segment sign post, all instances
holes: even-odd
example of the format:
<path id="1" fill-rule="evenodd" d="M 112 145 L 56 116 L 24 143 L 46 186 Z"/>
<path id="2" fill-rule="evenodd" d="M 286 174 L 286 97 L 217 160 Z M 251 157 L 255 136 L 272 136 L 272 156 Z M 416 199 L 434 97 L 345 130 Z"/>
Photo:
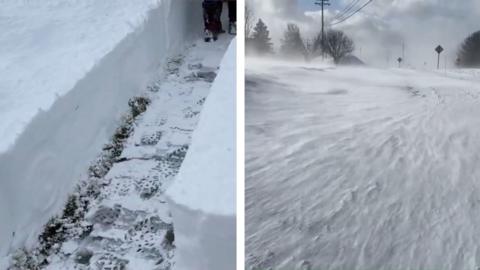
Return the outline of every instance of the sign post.
<path id="1" fill-rule="evenodd" d="M 402 57 L 399 57 L 397 60 L 399 64 L 399 68 L 401 65 L 402 60 L 403 61 Z"/>
<path id="2" fill-rule="evenodd" d="M 444 50 L 442 46 L 440 45 L 438 45 L 435 49 L 436 53 L 437 51 L 438 56 L 437 65 L 437 69 L 441 68 L 440 67 L 440 55 Z"/>

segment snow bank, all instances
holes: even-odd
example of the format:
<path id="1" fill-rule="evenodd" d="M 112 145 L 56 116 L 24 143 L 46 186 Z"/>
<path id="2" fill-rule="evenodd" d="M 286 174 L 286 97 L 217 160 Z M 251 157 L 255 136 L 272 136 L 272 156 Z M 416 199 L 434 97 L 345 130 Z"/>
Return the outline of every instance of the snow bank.
<path id="1" fill-rule="evenodd" d="M 194 269 L 201 270 L 222 270 L 235 269 L 235 222 L 236 218 L 235 191 L 235 72 L 235 56 L 236 48 L 234 40 L 231 44 L 221 64 L 220 71 L 213 85 L 202 112 L 199 124 L 193 135 L 192 142 L 181 169 L 174 182 L 168 191 L 171 201 L 177 248 L 175 269 L 180 270 Z"/>
<path id="2" fill-rule="evenodd" d="M 143 0 L 136 3 L 129 1 L 62 1 L 58 0 L 40 1 L 2 1 L 0 12 L 1 29 L 0 34 L 0 71 L 2 75 L 0 79 L 0 135 L 2 139 L 0 146 L 0 153 L 13 145 L 16 138 L 37 113 L 39 109 L 48 110 L 54 103 L 58 95 L 64 95 L 74 87 L 77 81 L 83 77 L 129 33 L 134 31 L 146 18 L 148 11 L 159 1 L 149 0 Z"/>
<path id="3" fill-rule="evenodd" d="M 197 0 L 186 0 L 98 1 L 94 0 L 76 1 L 2 1 L 0 41 L 0 133 L 2 140 L 0 148 L 0 255 L 4 255 L 12 248 L 35 242 L 37 234 L 49 217 L 61 208 L 68 194 L 114 131 L 119 122 L 121 114 L 127 110 L 128 99 L 144 88 L 158 73 L 158 67 L 163 66 L 166 58 L 182 49 L 183 45 L 201 33 L 201 9 Z"/>

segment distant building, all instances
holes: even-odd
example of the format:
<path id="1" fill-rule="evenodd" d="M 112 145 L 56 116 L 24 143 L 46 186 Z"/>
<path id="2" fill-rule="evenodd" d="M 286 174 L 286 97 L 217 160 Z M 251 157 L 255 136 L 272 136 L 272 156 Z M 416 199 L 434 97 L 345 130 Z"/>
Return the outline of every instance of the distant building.
<path id="1" fill-rule="evenodd" d="M 348 55 L 340 59 L 338 64 L 341 65 L 348 65 L 357 66 L 361 66 L 365 65 L 365 63 L 357 57 L 353 55 Z"/>

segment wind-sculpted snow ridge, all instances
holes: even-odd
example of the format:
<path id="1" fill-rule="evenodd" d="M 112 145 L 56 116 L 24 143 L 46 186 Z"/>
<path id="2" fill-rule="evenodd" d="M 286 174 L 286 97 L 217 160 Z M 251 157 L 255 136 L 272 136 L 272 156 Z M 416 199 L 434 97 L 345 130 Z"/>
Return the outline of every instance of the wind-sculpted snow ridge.
<path id="1" fill-rule="evenodd" d="M 60 211 L 79 179 L 85 178 L 89 165 L 121 123 L 121 114 L 128 110 L 128 101 L 148 85 L 162 76 L 158 72 L 168 58 L 179 53 L 200 36 L 202 31 L 202 12 L 197 0 L 81 1 L 50 0 L 46 1 L 8 1 L 2 1 L 0 12 L 0 74 L 0 132 L 2 140 L 0 144 L 0 245 L 0 259 L 8 253 L 22 246 L 30 247 L 35 243 L 42 227 L 52 215 Z"/>
<path id="2" fill-rule="evenodd" d="M 246 91 L 246 249 L 247 269 L 312 269 L 353 270 L 376 269 L 403 269 L 407 270 L 430 269 L 452 270 L 461 269 L 478 269 L 480 265 L 480 184 L 480 166 L 480 88 L 477 77 L 468 75 L 471 71 L 432 72 L 400 69 L 382 70 L 363 68 L 305 68 L 299 65 L 287 65 L 247 62 Z M 462 74 L 461 78 L 453 78 L 454 73 Z"/>
<path id="3" fill-rule="evenodd" d="M 83 181 L 88 188 L 81 185 L 78 192 L 71 196 L 62 216 L 47 225 L 37 248 L 27 251 L 21 250 L 12 255 L 14 266 L 10 269 L 49 269 L 53 270 L 84 269 L 146 269 L 163 270 L 172 269 L 176 239 L 175 228 L 164 193 L 176 175 L 187 152 L 193 131 L 196 127 L 202 107 L 208 94 L 212 82 L 216 75 L 218 64 L 230 40 L 222 37 L 216 44 L 207 44 L 201 41 L 186 51 L 186 54 L 171 58 L 166 65 L 164 78 L 149 86 L 144 98 L 132 99 L 130 115 L 138 117 L 118 129 L 111 143 L 104 147 L 104 153 L 96 163 L 91 167 L 89 179 Z M 48 255 L 44 253 L 42 242 L 45 238 L 59 241 L 51 243 Z M 65 221 L 65 215 L 75 217 L 67 219 L 68 223 L 59 225 L 52 231 L 49 226 Z M 119 140 L 124 143 L 121 147 L 115 146 Z M 66 232 L 60 237 L 56 237 L 59 231 Z M 86 207 L 83 201 L 88 201 Z"/>

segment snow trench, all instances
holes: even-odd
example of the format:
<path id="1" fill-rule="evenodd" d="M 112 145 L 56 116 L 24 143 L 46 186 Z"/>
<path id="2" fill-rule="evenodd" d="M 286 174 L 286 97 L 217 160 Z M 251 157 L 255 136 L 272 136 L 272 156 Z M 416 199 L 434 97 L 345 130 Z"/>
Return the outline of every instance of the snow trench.
<path id="1" fill-rule="evenodd" d="M 201 31 L 201 8 L 196 0 L 167 0 L 159 3 L 157 7 L 149 12 L 148 18 L 141 27 L 126 37 L 98 64 L 65 95 L 58 98 L 48 111 L 40 111 L 8 151 L 0 155 L 0 256 L 4 256 L 10 251 L 24 245 L 30 246 L 37 241 L 38 234 L 49 218 L 60 210 L 75 185 L 86 173 L 89 165 L 99 153 L 100 149 L 109 139 L 120 122 L 122 113 L 127 112 L 129 99 L 137 94 L 155 78 L 168 57 L 180 51 L 184 45 L 198 36 Z"/>

